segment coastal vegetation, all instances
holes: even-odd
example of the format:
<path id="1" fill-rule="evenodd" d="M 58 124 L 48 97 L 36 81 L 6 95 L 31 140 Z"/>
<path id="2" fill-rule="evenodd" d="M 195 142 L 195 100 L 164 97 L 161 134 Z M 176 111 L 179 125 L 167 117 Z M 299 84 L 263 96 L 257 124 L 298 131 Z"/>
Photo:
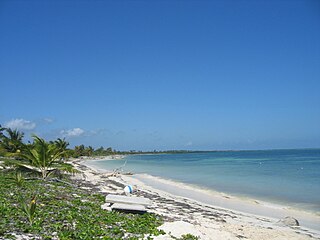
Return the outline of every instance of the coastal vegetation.
<path id="1" fill-rule="evenodd" d="M 0 143 L 0 152 L 4 158 L 2 160 L 2 165 L 12 167 L 17 171 L 21 171 L 21 170 L 38 173 L 42 179 L 48 178 L 51 174 L 58 175 L 64 172 L 71 173 L 77 173 L 78 171 L 70 164 L 64 162 L 65 157 L 67 157 L 67 151 L 66 146 L 69 145 L 60 139 L 54 142 L 48 142 L 41 138 L 33 134 L 33 143 L 24 144 L 22 141 L 24 134 L 17 130 L 13 130 L 9 128 L 1 128 Z"/>
<path id="2" fill-rule="evenodd" d="M 163 223 L 159 216 L 147 213 L 142 215 L 136 214 L 128 214 L 116 212 L 102 211 L 100 207 L 104 202 L 104 195 L 75 186 L 70 180 L 66 179 L 70 184 L 66 184 L 62 182 L 46 181 L 39 179 L 33 179 L 28 172 L 21 175 L 25 180 L 19 185 L 15 171 L 10 170 L 8 171 L 1 171 L 0 176 L 0 238 L 9 239 L 15 239 L 17 235 L 22 235 L 40 239 L 118 239 L 142 239 L 161 234 L 164 233 L 156 228 Z"/>
<path id="3" fill-rule="evenodd" d="M 156 228 L 163 222 L 160 216 L 148 213 L 144 214 L 128 214 L 117 212 L 101 211 L 101 206 L 104 202 L 104 195 L 93 190 L 88 190 L 88 187 L 81 188 L 78 182 L 69 177 L 79 172 L 70 164 L 65 162 L 70 156 L 74 156 L 72 151 L 67 148 L 69 144 L 63 139 L 48 142 L 34 134 L 32 143 L 23 143 L 24 135 L 21 131 L 0 127 L 0 204 L 0 239 L 15 239 L 19 236 L 27 236 L 33 239 L 132 239 L 149 239 L 164 232 Z M 81 146 L 73 150 L 78 151 L 89 149 Z"/>

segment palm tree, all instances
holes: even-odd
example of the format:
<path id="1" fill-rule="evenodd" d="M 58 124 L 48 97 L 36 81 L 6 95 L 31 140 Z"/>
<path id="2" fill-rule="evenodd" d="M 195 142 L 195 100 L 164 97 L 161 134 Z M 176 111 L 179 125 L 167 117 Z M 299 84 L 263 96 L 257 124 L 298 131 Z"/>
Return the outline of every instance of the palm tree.
<path id="1" fill-rule="evenodd" d="M 16 129 L 6 128 L 6 132 L 8 133 L 10 139 L 15 141 L 19 141 L 21 142 L 24 136 L 24 133 L 19 131 Z"/>
<path id="2" fill-rule="evenodd" d="M 13 153 L 17 152 L 23 143 L 22 142 L 23 136 L 24 138 L 24 133 L 19 131 L 16 129 L 6 128 L 2 128 L 1 126 L 0 130 L 1 134 L 1 143 L 0 141 L 1 146 L 5 151 L 9 153 Z M 6 135 L 1 132 L 4 131 L 6 132 Z"/>
<path id="3" fill-rule="evenodd" d="M 65 152 L 58 148 L 56 144 L 50 143 L 39 137 L 34 135 L 33 138 L 34 140 L 32 145 L 23 145 L 20 151 L 14 155 L 22 159 L 18 161 L 14 159 L 7 160 L 7 164 L 13 165 L 30 170 L 41 173 L 42 179 L 47 179 L 51 174 L 61 172 L 76 173 L 80 172 L 74 168 L 71 164 L 63 163 L 62 159 Z"/>
<path id="4" fill-rule="evenodd" d="M 3 141 L 5 137 L 5 134 L 4 136 L 3 131 L 7 128 L 2 127 L 0 123 L 0 156 L 4 156 L 6 151 L 5 150 L 3 146 Z"/>
<path id="5" fill-rule="evenodd" d="M 83 145 L 75 146 L 74 151 L 74 157 L 78 157 L 86 155 L 85 154 L 85 146 L 82 144 Z"/>
<path id="6" fill-rule="evenodd" d="M 88 146 L 90 147 L 85 148 L 85 155 L 88 156 L 92 156 L 93 152 L 94 152 L 94 148 L 92 146 Z"/>
<path id="7" fill-rule="evenodd" d="M 64 137 L 64 139 L 58 138 L 58 139 L 54 141 L 54 142 L 58 148 L 64 151 L 67 150 L 68 145 L 69 147 L 69 142 L 66 141 Z"/>
<path id="8" fill-rule="evenodd" d="M 58 149 L 63 152 L 63 156 L 61 157 L 65 158 L 68 158 L 69 154 L 69 152 L 67 148 L 69 146 L 69 142 L 66 141 L 64 137 L 64 139 L 59 138 L 53 142 L 52 141 L 49 143 L 55 144 Z"/>
<path id="9" fill-rule="evenodd" d="M 7 128 L 2 127 L 0 123 L 0 139 L 1 141 L 4 136 L 3 131 Z"/>

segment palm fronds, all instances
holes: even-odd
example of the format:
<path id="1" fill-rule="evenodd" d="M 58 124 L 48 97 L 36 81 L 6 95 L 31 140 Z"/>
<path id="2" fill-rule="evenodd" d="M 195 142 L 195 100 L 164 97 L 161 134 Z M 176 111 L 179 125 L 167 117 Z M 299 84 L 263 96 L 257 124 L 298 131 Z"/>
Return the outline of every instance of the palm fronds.
<path id="1" fill-rule="evenodd" d="M 78 172 L 71 164 L 63 163 L 62 160 L 65 155 L 65 151 L 52 142 L 47 142 L 43 139 L 33 134 L 33 144 L 29 145 L 22 144 L 19 149 L 16 153 L 12 153 L 11 156 L 18 157 L 19 160 L 13 158 L 5 160 L 5 164 L 17 167 L 21 169 L 26 169 L 26 170 L 40 173 L 43 179 L 47 178 L 52 174 L 56 172 L 65 172 L 69 173 L 74 174 Z"/>

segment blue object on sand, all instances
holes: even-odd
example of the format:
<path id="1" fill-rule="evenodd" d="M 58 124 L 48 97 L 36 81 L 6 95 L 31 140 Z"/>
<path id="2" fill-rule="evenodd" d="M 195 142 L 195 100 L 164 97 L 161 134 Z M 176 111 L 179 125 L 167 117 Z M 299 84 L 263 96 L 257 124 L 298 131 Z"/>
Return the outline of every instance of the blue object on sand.
<path id="1" fill-rule="evenodd" d="M 130 185 L 129 185 L 124 188 L 124 192 L 127 194 L 131 194 L 133 191 L 133 187 Z"/>

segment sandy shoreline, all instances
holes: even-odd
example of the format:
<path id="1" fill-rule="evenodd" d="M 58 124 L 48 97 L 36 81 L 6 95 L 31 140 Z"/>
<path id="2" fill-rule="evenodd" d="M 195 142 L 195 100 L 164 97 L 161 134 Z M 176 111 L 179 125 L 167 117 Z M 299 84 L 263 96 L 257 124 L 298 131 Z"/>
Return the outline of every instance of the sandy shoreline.
<path id="1" fill-rule="evenodd" d="M 300 212 L 295 212 L 290 209 L 275 209 L 273 205 L 271 206 L 254 202 L 247 202 L 246 204 L 226 195 L 219 195 L 212 199 L 212 195 L 207 195 L 208 201 L 204 201 L 205 192 L 187 188 L 185 189 L 181 186 L 172 185 L 165 181 L 162 186 L 151 184 L 146 184 L 146 179 L 142 179 L 141 176 L 130 176 L 122 175 L 112 176 L 111 172 L 102 171 L 84 161 L 90 159 L 81 159 L 77 160 L 73 160 L 73 164 L 85 174 L 85 179 L 99 188 L 102 193 L 106 194 L 110 193 L 119 194 L 123 194 L 123 186 L 128 184 L 133 185 L 135 190 L 134 195 L 148 197 L 154 202 L 149 211 L 162 215 L 166 222 L 163 227 L 166 232 L 171 232 L 171 236 L 179 237 L 183 234 L 190 233 L 203 239 L 301 239 L 320 239 L 320 232 L 316 230 L 305 227 L 306 226 L 318 225 L 317 218 L 313 219 L 308 216 L 302 216 Z M 285 216 L 294 216 L 299 220 L 302 226 L 287 226 L 280 221 L 278 221 Z M 100 158 L 104 160 L 122 159 L 122 156 L 112 156 L 116 158 Z M 161 236 L 155 239 L 171 239 L 170 236 Z M 108 183 L 106 186 L 106 179 L 108 179 Z M 145 178 L 149 176 L 143 176 Z"/>
<path id="2" fill-rule="evenodd" d="M 144 187 L 149 186 L 158 190 L 161 190 L 168 193 L 200 202 L 203 204 L 208 204 L 217 207 L 242 213 L 257 215 L 264 217 L 268 217 L 276 219 L 281 219 L 287 216 L 293 217 L 299 220 L 301 226 L 313 229 L 320 232 L 320 216 L 316 214 L 299 209 L 296 209 L 289 206 L 277 204 L 249 198 L 243 198 L 207 189 L 200 188 L 196 186 L 190 185 L 156 177 L 145 174 L 138 174 L 133 176 L 133 178 L 140 180 L 144 186 Z"/>
<path id="3" fill-rule="evenodd" d="M 121 160 L 125 158 L 127 156 L 125 155 L 111 155 L 107 156 L 97 156 L 93 157 L 83 156 L 76 159 L 70 159 L 71 162 L 80 160 L 84 161 L 91 160 L 98 161 L 115 160 Z"/>

